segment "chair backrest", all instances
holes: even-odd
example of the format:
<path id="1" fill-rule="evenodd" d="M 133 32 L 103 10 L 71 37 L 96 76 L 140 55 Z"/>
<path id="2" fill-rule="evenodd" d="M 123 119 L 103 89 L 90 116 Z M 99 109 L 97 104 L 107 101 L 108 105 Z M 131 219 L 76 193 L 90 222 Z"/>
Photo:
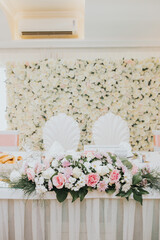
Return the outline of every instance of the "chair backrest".
<path id="1" fill-rule="evenodd" d="M 46 123 L 43 129 L 43 139 L 45 150 L 48 151 L 54 142 L 55 141 L 59 142 L 64 149 L 65 150 L 77 150 L 80 138 L 80 130 L 77 122 L 71 117 L 63 113 L 61 113 L 56 116 L 51 117 Z"/>
<path id="2" fill-rule="evenodd" d="M 94 142 L 97 145 L 118 145 L 122 142 L 126 142 L 129 143 L 129 139 L 130 135 L 128 126 L 126 121 L 125 121 L 119 116 L 113 114 L 113 113 L 110 112 L 102 116 L 94 123 L 92 131 L 92 134 Z"/>

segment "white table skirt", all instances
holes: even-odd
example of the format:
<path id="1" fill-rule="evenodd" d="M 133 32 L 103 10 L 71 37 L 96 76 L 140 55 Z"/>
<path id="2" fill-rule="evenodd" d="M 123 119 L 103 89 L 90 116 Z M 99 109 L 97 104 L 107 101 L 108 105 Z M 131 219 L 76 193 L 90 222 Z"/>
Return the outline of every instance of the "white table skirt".
<path id="1" fill-rule="evenodd" d="M 70 196 L 63 204 L 57 202 L 54 192 L 47 194 L 43 200 L 38 200 L 35 195 L 28 199 L 24 199 L 23 192 L 19 190 L 0 188 L 0 240 L 64 240 L 144 240 L 156 240 L 160 239 L 160 195 L 151 195 L 145 198 L 143 202 L 143 206 L 131 199 L 129 202 L 124 199 L 118 198 L 95 192 L 89 193 L 82 203 L 78 200 L 72 204 Z"/>

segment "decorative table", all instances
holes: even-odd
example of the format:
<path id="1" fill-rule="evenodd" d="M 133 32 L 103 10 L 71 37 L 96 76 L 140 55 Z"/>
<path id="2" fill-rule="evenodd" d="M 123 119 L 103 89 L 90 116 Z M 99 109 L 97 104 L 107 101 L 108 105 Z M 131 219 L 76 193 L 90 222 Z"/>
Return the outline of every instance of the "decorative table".
<path id="1" fill-rule="evenodd" d="M 23 194 L 22 190 L 18 190 L 6 188 L 0 188 L 0 240 L 21 240 L 25 239 L 30 240 L 68 240 L 106 240 L 110 239 L 115 240 L 156 240 L 160 239 L 159 224 L 160 226 L 160 194 L 151 194 L 144 197 L 143 206 L 142 206 L 131 198 L 129 202 L 124 199 L 102 193 L 93 192 L 88 194 L 81 203 L 78 198 L 73 204 L 69 195 L 63 204 L 58 202 L 54 193 L 49 193 L 45 194 L 44 199 L 39 200 L 35 195 L 27 199 Z"/>

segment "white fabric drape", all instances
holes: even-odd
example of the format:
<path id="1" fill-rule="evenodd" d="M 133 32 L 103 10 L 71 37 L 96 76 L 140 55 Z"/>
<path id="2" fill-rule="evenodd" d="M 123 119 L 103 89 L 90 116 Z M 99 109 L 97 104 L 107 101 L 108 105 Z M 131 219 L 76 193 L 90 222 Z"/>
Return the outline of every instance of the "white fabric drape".
<path id="1" fill-rule="evenodd" d="M 128 203 L 125 199 L 111 198 L 100 198 L 97 197 L 93 198 L 87 198 L 82 202 L 77 200 L 72 204 L 70 197 L 62 204 L 55 199 L 46 199 L 42 200 L 30 199 L 26 200 L 20 199 L 21 200 L 13 199 L 0 199 L 0 240 L 21 240 L 25 239 L 30 240 L 90 240 L 139 240 L 158 240 L 160 233 L 159 229 L 160 209 L 160 199 L 144 199 L 143 206 L 131 199 Z"/>

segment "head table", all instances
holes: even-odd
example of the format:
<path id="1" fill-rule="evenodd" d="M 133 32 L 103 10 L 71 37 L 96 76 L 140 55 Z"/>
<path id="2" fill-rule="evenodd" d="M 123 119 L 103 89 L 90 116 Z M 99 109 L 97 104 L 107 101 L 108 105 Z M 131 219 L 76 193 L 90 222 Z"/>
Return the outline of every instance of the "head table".
<path id="1" fill-rule="evenodd" d="M 46 193 L 43 198 L 33 195 L 29 197 L 25 197 L 22 190 L 18 189 L 12 189 L 5 187 L 0 187 L 0 240 L 21 240 L 25 239 L 30 240 L 111 240 L 156 240 L 160 239 L 160 194 L 154 191 L 151 192 L 150 195 L 145 196 L 143 202 L 143 206 L 131 198 L 129 201 L 115 196 L 95 191 L 88 193 L 84 200 L 81 203 L 78 198 L 73 204 L 71 201 L 71 196 L 68 196 L 64 203 L 59 203 L 56 199 L 55 193 Z M 158 158 L 154 159 L 149 164 L 156 166 Z"/>

